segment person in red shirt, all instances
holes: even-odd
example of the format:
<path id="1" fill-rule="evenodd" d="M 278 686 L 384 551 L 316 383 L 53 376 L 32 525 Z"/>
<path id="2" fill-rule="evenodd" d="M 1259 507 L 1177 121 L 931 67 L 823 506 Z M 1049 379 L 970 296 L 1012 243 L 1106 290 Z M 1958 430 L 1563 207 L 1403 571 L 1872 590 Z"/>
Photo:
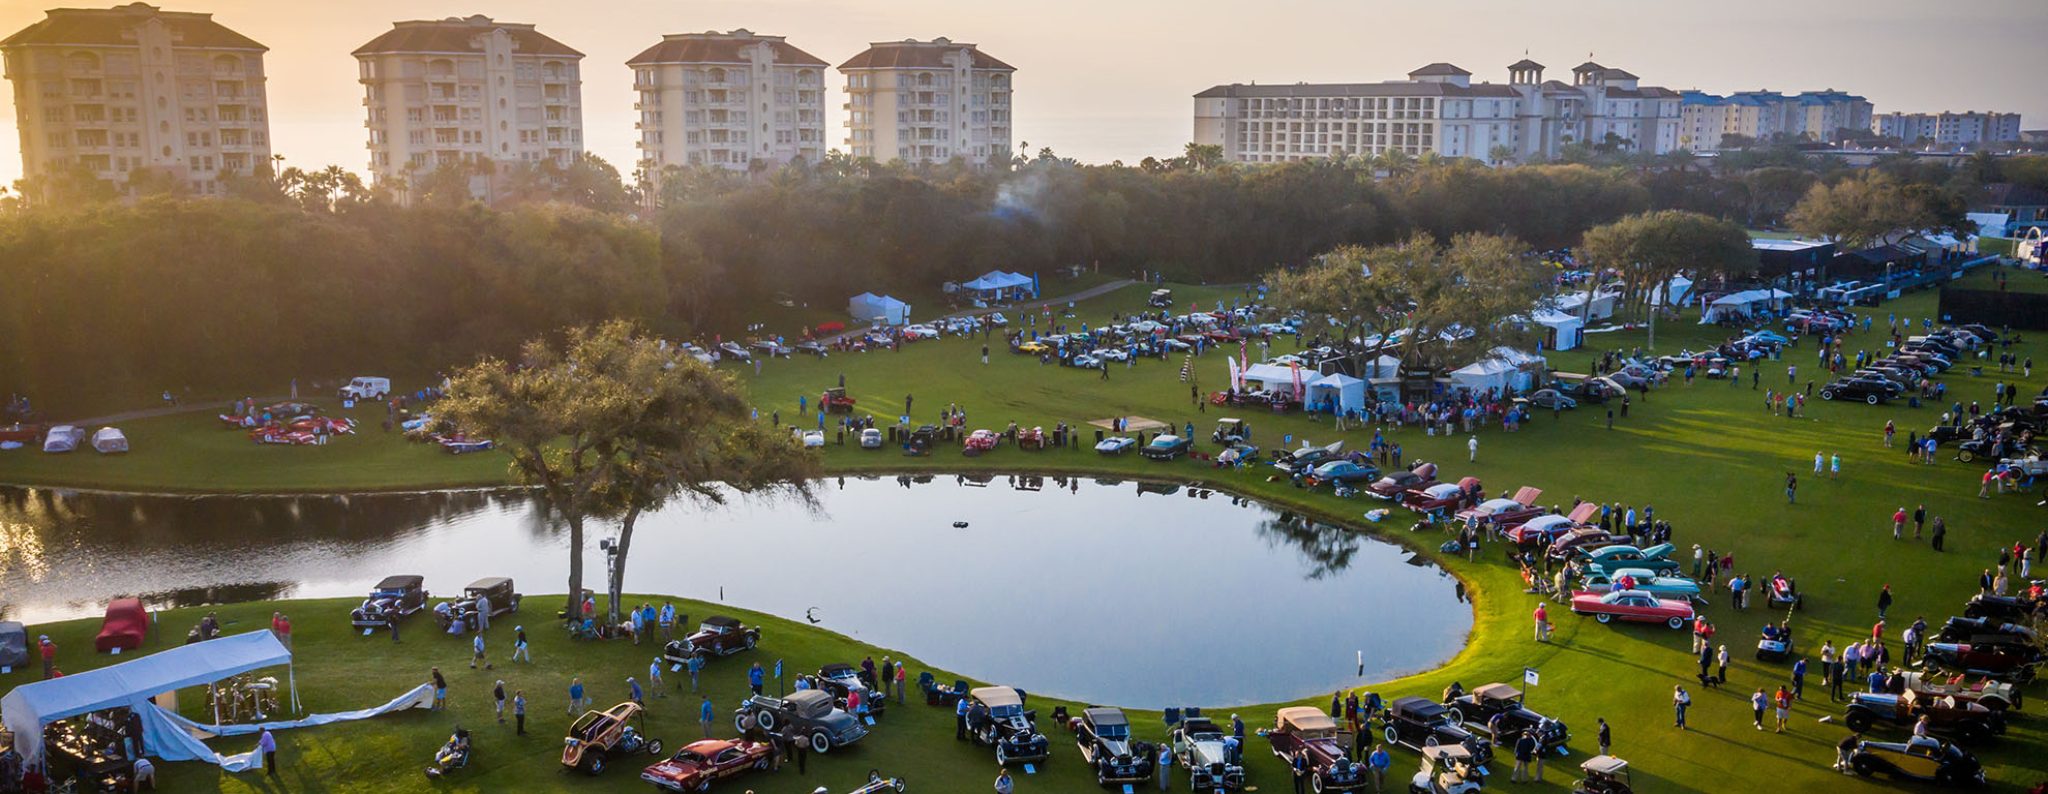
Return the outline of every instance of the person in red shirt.
<path id="1" fill-rule="evenodd" d="M 1547 612 L 1543 603 L 1539 602 L 1533 613 L 1534 627 L 1534 637 L 1536 641 L 1546 642 L 1549 634 L 1549 625 L 1547 619 Z"/>
<path id="2" fill-rule="evenodd" d="M 289 619 L 280 612 L 273 612 L 272 630 L 274 634 L 287 649 L 291 649 L 291 625 Z"/>
<path id="3" fill-rule="evenodd" d="M 1776 724 L 1776 732 L 1784 733 L 1789 717 L 1789 709 L 1791 702 L 1791 696 L 1787 689 L 1781 684 L 1778 688 L 1774 696 Z"/>
<path id="4" fill-rule="evenodd" d="M 40 635 L 39 641 L 43 668 L 43 678 L 47 680 L 55 677 L 55 661 L 57 650 L 56 644 L 46 635 Z"/>

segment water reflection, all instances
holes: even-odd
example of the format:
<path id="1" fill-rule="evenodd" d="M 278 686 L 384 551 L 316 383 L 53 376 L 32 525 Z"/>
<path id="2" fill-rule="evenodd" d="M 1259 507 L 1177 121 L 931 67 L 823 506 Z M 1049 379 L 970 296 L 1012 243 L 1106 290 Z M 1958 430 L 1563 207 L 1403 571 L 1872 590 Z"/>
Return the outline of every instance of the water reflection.
<path id="1" fill-rule="evenodd" d="M 815 502 L 736 498 L 723 508 L 682 504 L 641 518 L 626 588 L 719 601 L 802 619 L 963 672 L 1049 694 L 1134 706 L 1271 702 L 1358 682 L 1357 655 L 1364 654 L 1366 679 L 1434 666 L 1461 646 L 1472 618 L 1440 571 L 1394 545 L 1203 488 L 1106 479 L 1015 475 L 909 475 L 884 479 L 833 478 Z M 359 595 L 374 580 L 395 573 L 420 573 L 437 594 L 484 575 L 512 575 L 529 594 L 560 591 L 566 566 L 564 533 L 520 493 L 486 492 L 268 498 L 128 497 L 35 490 L 0 490 L 0 614 L 30 621 L 97 615 L 109 597 L 132 594 L 158 605 L 192 605 L 241 600 Z M 602 570 L 594 541 L 586 551 L 586 571 Z M 294 616 L 298 621 L 342 620 L 339 614 Z"/>

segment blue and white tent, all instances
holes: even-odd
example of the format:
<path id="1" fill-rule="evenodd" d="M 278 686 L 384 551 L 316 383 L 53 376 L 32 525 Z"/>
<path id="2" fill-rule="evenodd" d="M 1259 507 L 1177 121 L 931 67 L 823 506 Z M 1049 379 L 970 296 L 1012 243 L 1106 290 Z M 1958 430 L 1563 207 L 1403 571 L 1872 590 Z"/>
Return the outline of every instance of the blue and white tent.
<path id="1" fill-rule="evenodd" d="M 877 320 L 886 325 L 901 325 L 907 323 L 911 308 L 909 304 L 889 296 L 878 296 L 872 293 L 863 293 L 849 300 L 848 312 L 856 320 L 862 322 L 872 322 Z"/>

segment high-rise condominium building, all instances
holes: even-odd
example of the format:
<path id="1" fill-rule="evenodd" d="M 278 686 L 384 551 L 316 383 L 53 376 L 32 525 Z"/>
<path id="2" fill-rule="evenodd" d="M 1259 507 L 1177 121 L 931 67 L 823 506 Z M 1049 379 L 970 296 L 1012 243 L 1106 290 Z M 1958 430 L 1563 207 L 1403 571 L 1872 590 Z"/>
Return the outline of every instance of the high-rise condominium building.
<path id="1" fill-rule="evenodd" d="M 744 171 L 753 163 L 779 164 L 798 159 L 817 164 L 825 152 L 824 77 L 828 63 L 774 36 L 762 36 L 743 29 L 725 33 L 714 32 L 669 35 L 627 62 L 634 72 L 638 120 L 641 182 L 652 183 L 666 167 L 708 165 Z"/>
<path id="2" fill-rule="evenodd" d="M 1722 96 L 1695 91 L 1682 92 L 1681 147 L 1696 151 L 1715 151 L 1721 148 L 1725 136 L 1739 136 L 1760 141 L 1783 139 L 1828 142 L 1841 141 L 1846 134 L 1870 129 L 1873 107 L 1864 97 L 1831 90 L 1805 92 L 1791 96 L 1769 91 L 1751 91 Z"/>
<path id="3" fill-rule="evenodd" d="M 209 14 L 166 11 L 138 2 L 109 9 L 54 9 L 46 18 L 0 41 L 0 56 L 12 85 L 25 175 L 31 179 L 80 167 L 104 180 L 123 185 L 138 170 L 156 170 L 183 182 L 194 194 L 211 195 L 222 192 L 222 176 L 249 173 L 270 160 L 263 60 L 266 47 L 214 21 Z"/>
<path id="4" fill-rule="evenodd" d="M 354 51 L 365 92 L 370 168 L 378 180 L 413 182 L 440 167 L 471 168 L 471 192 L 482 197 L 495 182 L 488 173 L 523 163 L 548 161 L 567 166 L 583 152 L 579 66 L 583 54 L 537 31 L 533 25 L 500 22 L 480 16 L 403 22 Z"/>
<path id="5" fill-rule="evenodd" d="M 1389 151 L 1473 158 L 1492 164 L 1501 154 L 1515 161 L 1556 157 L 1563 145 L 1574 142 L 1661 153 L 1677 148 L 1680 94 L 1662 87 L 1640 86 L 1637 75 L 1589 62 L 1572 69 L 1573 83 L 1542 79 L 1544 66 L 1526 59 L 1509 66 L 1509 84 L 1471 83 L 1471 73 L 1448 63 L 1430 64 L 1408 74 L 1408 80 L 1345 84 L 1219 85 L 1195 95 L 1194 138 L 1198 144 L 1221 146 L 1227 161 L 1274 162 Z"/>
<path id="6" fill-rule="evenodd" d="M 1876 116 L 1870 127 L 1881 137 L 1895 138 L 1909 145 L 1924 143 L 1950 149 L 2018 142 L 2021 138 L 2021 116 L 2013 113 L 1981 112 L 1904 113 L 1895 112 Z"/>
<path id="7" fill-rule="evenodd" d="M 943 37 L 929 41 L 878 42 L 838 67 L 846 80 L 849 137 L 845 141 L 853 155 L 881 161 L 901 160 L 906 163 L 939 163 L 958 157 L 980 167 L 995 157 L 1009 157 L 1012 149 L 1012 78 L 1015 68 L 980 51 L 975 45 L 953 42 Z"/>

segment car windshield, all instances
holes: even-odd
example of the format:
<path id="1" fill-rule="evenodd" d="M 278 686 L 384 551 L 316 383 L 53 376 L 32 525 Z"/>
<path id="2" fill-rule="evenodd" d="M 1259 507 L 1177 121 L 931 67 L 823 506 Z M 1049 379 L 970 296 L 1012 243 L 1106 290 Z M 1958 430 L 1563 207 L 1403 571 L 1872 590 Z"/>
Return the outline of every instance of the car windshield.
<path id="1" fill-rule="evenodd" d="M 1129 734 L 1129 730 L 1127 725 L 1102 725 L 1097 727 L 1097 734 L 1100 738 L 1112 740 L 1120 740 L 1128 738 Z"/>
<path id="2" fill-rule="evenodd" d="M 989 712 L 991 716 L 999 719 L 1006 719 L 1023 715 L 1023 710 L 1021 705 L 1001 705 L 992 707 Z"/>
<path id="3" fill-rule="evenodd" d="M 720 634 L 726 632 L 726 627 L 721 625 L 706 622 L 700 625 L 700 632 L 711 634 Z"/>

